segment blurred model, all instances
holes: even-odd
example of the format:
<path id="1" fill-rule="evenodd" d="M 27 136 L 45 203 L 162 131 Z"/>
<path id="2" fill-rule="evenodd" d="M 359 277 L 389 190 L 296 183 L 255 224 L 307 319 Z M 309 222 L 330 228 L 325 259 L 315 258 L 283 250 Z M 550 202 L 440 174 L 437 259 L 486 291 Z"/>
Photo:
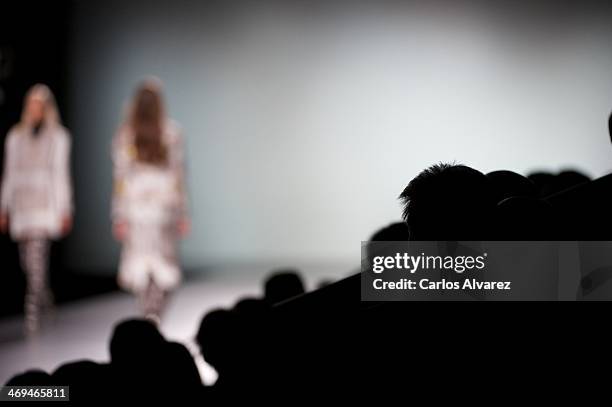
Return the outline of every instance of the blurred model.
<path id="1" fill-rule="evenodd" d="M 165 116 L 159 80 L 147 80 L 138 87 L 125 122 L 119 129 L 113 142 L 114 188 L 112 215 L 114 236 L 123 244 L 119 268 L 118 283 L 122 288 L 137 295 L 144 315 L 158 321 L 167 299 L 168 293 L 179 284 L 181 277 L 176 241 L 187 233 L 186 198 L 184 178 L 183 145 L 181 134 L 176 124 Z"/>
<path id="2" fill-rule="evenodd" d="M 47 275 L 50 240 L 64 236 L 70 231 L 72 223 L 72 194 L 69 165 L 69 159 L 71 144 L 69 133 L 61 124 L 53 95 L 48 87 L 38 83 L 30 89 L 25 98 L 21 121 L 10 130 L 6 138 L 0 214 L 0 228 L 4 234 L 8 229 L 13 240 L 18 242 L 21 264 L 26 276 L 25 314 L 26 332 L 30 334 L 37 332 L 40 326 L 41 313 L 44 308 L 52 305 L 52 296 L 47 283 Z"/>

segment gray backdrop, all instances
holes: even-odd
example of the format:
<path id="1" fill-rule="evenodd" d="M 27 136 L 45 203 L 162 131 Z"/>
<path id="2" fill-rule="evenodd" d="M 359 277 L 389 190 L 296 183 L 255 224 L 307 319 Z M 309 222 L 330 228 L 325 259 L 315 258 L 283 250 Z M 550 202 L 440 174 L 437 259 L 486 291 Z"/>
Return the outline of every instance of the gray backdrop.
<path id="1" fill-rule="evenodd" d="M 273 2 L 79 2 L 75 5 L 71 64 L 67 68 L 70 85 L 70 121 L 74 137 L 74 161 L 77 208 L 76 228 L 68 243 L 71 266 L 85 270 L 114 270 L 118 246 L 112 242 L 108 215 L 111 190 L 110 141 L 136 83 L 146 75 L 157 75 L 164 81 L 169 112 L 182 125 L 186 139 L 193 231 L 182 247 L 185 266 L 192 268 L 235 261 L 349 261 L 359 266 L 360 244 L 378 227 L 400 217 L 397 195 L 416 173 L 433 162 L 455 160 L 483 170 L 510 169 L 520 172 L 577 168 L 597 177 L 612 169 L 612 149 L 607 134 L 607 117 L 612 107 L 612 27 L 608 10 L 593 6 L 559 6 L 560 2 L 498 6 L 490 2 L 418 2 L 401 6 L 393 2 Z"/>

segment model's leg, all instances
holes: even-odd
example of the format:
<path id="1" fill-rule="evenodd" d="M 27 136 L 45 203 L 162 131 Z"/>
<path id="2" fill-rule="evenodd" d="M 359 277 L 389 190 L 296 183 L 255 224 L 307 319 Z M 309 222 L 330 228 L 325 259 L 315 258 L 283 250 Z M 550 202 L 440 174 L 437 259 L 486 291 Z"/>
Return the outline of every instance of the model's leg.
<path id="1" fill-rule="evenodd" d="M 32 238 L 20 242 L 18 246 L 21 260 L 21 265 L 26 277 L 26 289 L 24 309 L 25 315 L 25 328 L 27 334 L 35 334 L 40 328 L 41 309 L 52 301 L 50 291 L 47 284 L 48 254 L 49 248 L 49 244 L 48 240 L 41 238 Z"/>
<path id="2" fill-rule="evenodd" d="M 159 322 L 166 303 L 168 295 L 167 292 L 162 289 L 151 279 L 147 287 L 142 294 L 140 301 L 144 316 L 153 320 Z"/>

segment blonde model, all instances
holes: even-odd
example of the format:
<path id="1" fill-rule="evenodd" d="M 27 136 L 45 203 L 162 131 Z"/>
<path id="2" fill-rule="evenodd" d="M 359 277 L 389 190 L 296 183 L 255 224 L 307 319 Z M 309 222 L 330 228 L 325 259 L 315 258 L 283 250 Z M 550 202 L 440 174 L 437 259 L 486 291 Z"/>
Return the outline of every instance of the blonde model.
<path id="1" fill-rule="evenodd" d="M 0 229 L 4 232 L 9 231 L 11 236 L 18 244 L 22 268 L 26 276 L 25 315 L 26 333 L 36 333 L 40 326 L 41 311 L 52 304 L 52 297 L 47 281 L 50 240 L 64 236 L 70 231 L 72 224 L 72 195 L 69 160 L 71 144 L 69 133 L 61 124 L 52 92 L 46 85 L 38 84 L 30 89 L 26 95 L 21 120 L 9 132 L 5 141 L 4 171 L 2 181 L 0 216 Z"/>

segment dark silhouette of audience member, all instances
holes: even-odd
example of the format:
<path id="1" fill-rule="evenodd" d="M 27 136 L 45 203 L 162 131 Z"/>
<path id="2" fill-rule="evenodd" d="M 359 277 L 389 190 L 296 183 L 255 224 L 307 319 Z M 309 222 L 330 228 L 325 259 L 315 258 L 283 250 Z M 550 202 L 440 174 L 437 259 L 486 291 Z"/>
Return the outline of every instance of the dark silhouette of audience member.
<path id="1" fill-rule="evenodd" d="M 531 173 L 526 177 L 536 186 L 537 192 L 537 196 L 541 198 L 547 196 L 548 192 L 551 188 L 549 186 L 553 184 L 555 176 L 549 172 L 540 171 Z"/>
<path id="2" fill-rule="evenodd" d="M 537 198 L 529 197 L 512 197 L 502 201 L 497 205 L 495 230 L 496 240 L 527 240 L 559 240 L 560 237 L 559 220 L 552 205 L 545 201 Z"/>
<path id="3" fill-rule="evenodd" d="M 276 304 L 302 294 L 305 292 L 304 285 L 300 276 L 295 270 L 281 270 L 272 273 L 266 280 L 264 284 L 265 299 L 270 304 Z"/>
<path id="4" fill-rule="evenodd" d="M 264 316 L 269 312 L 270 308 L 270 304 L 262 299 L 251 297 L 245 297 L 236 302 L 233 309 L 238 315 L 243 316 L 247 318 L 260 318 Z"/>
<path id="5" fill-rule="evenodd" d="M 366 253 L 364 253 L 367 258 L 368 264 L 372 264 L 372 259 L 378 255 L 384 255 L 385 251 L 393 246 L 393 243 L 382 243 L 385 242 L 397 242 L 408 241 L 410 237 L 409 231 L 407 223 L 402 221 L 403 222 L 398 222 L 392 223 L 376 231 L 371 237 L 369 241 L 372 242 L 381 242 L 375 245 L 369 244 L 366 247 Z"/>
<path id="6" fill-rule="evenodd" d="M 54 385 L 53 378 L 47 372 L 37 369 L 32 369 L 14 376 L 5 383 L 5 386 L 49 386 Z"/>
<path id="7" fill-rule="evenodd" d="M 486 240 L 490 233 L 490 223 L 496 202 L 496 195 L 491 180 L 479 171 L 463 165 L 437 164 L 423 171 L 412 180 L 399 196 L 404 205 L 403 216 L 408 225 L 411 240 Z"/>
<path id="8" fill-rule="evenodd" d="M 63 364 L 51 375 L 55 386 L 69 386 L 69 396 L 71 401 L 82 401 L 89 400 L 92 394 L 99 394 L 98 398 L 103 400 L 110 399 L 108 392 L 98 392 L 102 388 L 109 388 L 110 384 L 110 366 L 98 363 L 88 360 L 81 360 Z"/>
<path id="9" fill-rule="evenodd" d="M 140 363 L 151 359 L 151 355 L 159 351 L 164 343 L 165 340 L 152 321 L 140 319 L 131 319 L 123 321 L 116 325 L 110 343 L 110 354 L 113 365 L 118 366 L 122 365 L 129 366 L 135 363 Z"/>
<path id="10" fill-rule="evenodd" d="M 573 240 L 612 240 L 612 215 L 610 209 L 612 205 L 612 173 L 590 181 L 580 183 L 572 187 L 548 195 L 545 199 L 553 205 L 563 219 L 567 235 Z M 612 142 L 612 114 L 608 121 L 609 137 Z M 577 181 L 580 177 L 570 177 Z"/>
<path id="11" fill-rule="evenodd" d="M 217 309 L 206 314 L 202 320 L 198 331 L 196 335 L 196 340 L 203 358 L 215 369 L 218 374 L 218 378 L 213 387 L 216 395 L 225 392 L 241 383 L 245 381 L 243 376 L 242 363 L 240 359 L 241 349 L 240 351 L 241 342 L 244 338 L 240 338 L 239 319 L 238 315 L 234 312 L 222 309 Z"/>
<path id="12" fill-rule="evenodd" d="M 384 227 L 375 232 L 370 239 L 370 241 L 405 241 L 409 240 L 410 236 L 409 230 L 406 222 L 396 222 Z"/>
<path id="13" fill-rule="evenodd" d="M 496 200 L 498 203 L 505 199 L 512 197 L 536 197 L 538 194 L 538 190 L 534 182 L 524 176 L 512 171 L 503 170 L 489 172 L 487 176 L 491 181 L 496 194 Z"/>
<path id="14" fill-rule="evenodd" d="M 589 177 L 575 170 L 565 170 L 556 175 L 550 173 L 538 172 L 530 174 L 528 178 L 534 182 L 538 190 L 538 197 L 543 198 L 555 194 L 576 186 L 586 183 L 590 181 Z"/>
<path id="15" fill-rule="evenodd" d="M 166 341 L 151 321 L 147 320 L 131 319 L 116 324 L 110 343 L 111 364 L 101 364 L 87 360 L 74 361 L 62 365 L 51 375 L 39 370 L 32 370 L 14 377 L 6 384 L 15 386 L 38 385 L 70 386 L 70 401 L 96 400 L 101 401 L 119 400 L 144 401 L 176 400 L 183 401 L 205 398 L 206 393 L 193 358 L 185 346 L 178 343 Z"/>
<path id="16" fill-rule="evenodd" d="M 556 178 L 556 184 L 558 191 L 562 191 L 572 187 L 587 183 L 591 180 L 587 175 L 575 170 L 564 170 L 559 173 Z"/>
<path id="17" fill-rule="evenodd" d="M 168 381 L 171 375 L 178 374 L 166 370 L 162 363 L 166 342 L 153 323 L 149 320 L 131 319 L 123 321 L 116 325 L 110 343 L 111 367 L 115 387 L 119 393 L 128 398 L 149 397 L 153 399 L 171 395 L 164 393 L 171 391 L 167 388 L 163 384 Z M 152 388 L 156 391 L 146 395 L 132 394 L 134 387 L 143 388 Z"/>

